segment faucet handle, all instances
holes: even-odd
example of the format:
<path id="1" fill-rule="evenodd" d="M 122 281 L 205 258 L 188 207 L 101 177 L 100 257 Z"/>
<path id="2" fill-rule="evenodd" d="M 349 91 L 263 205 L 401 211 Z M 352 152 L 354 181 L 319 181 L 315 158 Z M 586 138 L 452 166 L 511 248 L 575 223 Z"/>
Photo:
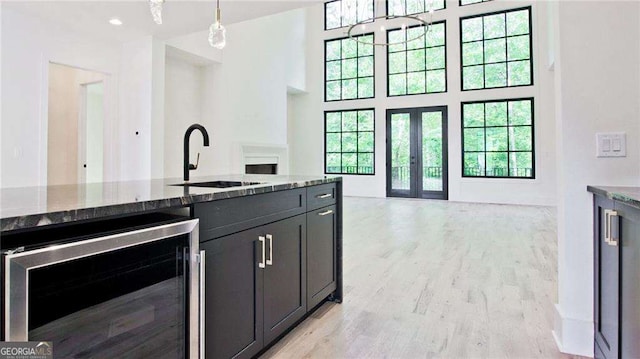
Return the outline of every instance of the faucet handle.
<path id="1" fill-rule="evenodd" d="M 196 170 L 198 168 L 199 162 L 200 153 L 197 153 L 197 158 L 195 166 L 194 164 L 189 164 L 188 168 L 190 169 L 188 170 Z"/>

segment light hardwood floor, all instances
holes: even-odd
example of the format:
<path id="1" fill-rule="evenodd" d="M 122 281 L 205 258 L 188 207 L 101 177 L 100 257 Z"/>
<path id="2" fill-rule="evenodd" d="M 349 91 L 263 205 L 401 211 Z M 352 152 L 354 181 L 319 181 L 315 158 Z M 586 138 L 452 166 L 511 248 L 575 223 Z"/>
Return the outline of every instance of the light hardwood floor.
<path id="1" fill-rule="evenodd" d="M 553 305 L 556 301 L 557 280 L 556 216 L 554 207 L 542 207 L 459 203 L 429 200 L 356 198 L 348 197 L 344 199 L 344 300 L 342 304 L 327 303 L 263 355 L 264 358 L 566 358 L 557 349 L 552 336 Z"/>

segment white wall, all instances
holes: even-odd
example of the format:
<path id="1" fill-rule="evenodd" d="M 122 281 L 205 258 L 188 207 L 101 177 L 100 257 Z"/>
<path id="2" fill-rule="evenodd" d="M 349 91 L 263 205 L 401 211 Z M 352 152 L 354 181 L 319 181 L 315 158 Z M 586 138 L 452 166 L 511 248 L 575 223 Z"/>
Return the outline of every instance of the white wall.
<path id="1" fill-rule="evenodd" d="M 0 45 L 0 150 L 3 149 L 2 144 L 3 146 L 2 125 L 3 114 L 2 107 L 2 98 L 3 100 L 2 93 L 2 68 L 3 70 L 2 63 L 2 49 Z M 3 156 L 0 155 L 0 188 L 4 187 L 2 182 L 3 178 L 2 171 L 3 173 L 2 158 Z M 2 40 L 1 33 L 3 20 L 2 22 L 3 15 L 2 17 L 3 10 L 2 9 L 2 4 L 0 4 L 0 44 Z M 0 300 L 0 307 L 2 303 Z"/>
<path id="2" fill-rule="evenodd" d="M 544 3 L 523 1 L 515 4 L 511 1 L 494 1 L 478 5 L 459 7 L 457 1 L 448 1 L 446 10 L 434 14 L 433 21 L 447 19 L 447 70 L 448 92 L 441 94 L 415 95 L 386 98 L 386 47 L 377 47 L 375 51 L 376 81 L 375 99 L 330 102 L 324 103 L 324 39 L 344 37 L 344 29 L 323 31 L 323 5 L 318 5 L 308 9 L 307 22 L 307 88 L 309 95 L 301 95 L 293 115 L 297 118 L 295 141 L 292 145 L 292 171 L 299 173 L 318 173 L 323 171 L 324 126 L 323 111 L 375 107 L 376 176 L 344 176 L 345 195 L 386 197 L 385 158 L 385 125 L 386 109 L 448 105 L 449 133 L 449 200 L 461 201 L 530 204 L 542 204 L 549 205 L 555 203 L 555 132 L 553 114 L 553 75 L 547 68 L 546 9 Z M 522 97 L 535 97 L 536 179 L 478 179 L 461 177 L 461 165 L 460 102 L 465 101 Z M 482 91 L 460 91 L 459 17 L 518 7 L 533 5 L 534 86 L 508 89 L 494 89 Z"/>
<path id="3" fill-rule="evenodd" d="M 204 80 L 204 68 L 175 58 L 167 57 L 165 73 L 165 96 L 164 151 L 164 177 L 183 177 L 183 137 L 186 130 L 191 124 L 202 122 L 202 103 Z M 192 134 L 191 147 L 191 163 L 195 163 L 197 153 L 201 151 L 201 163 L 197 173 L 202 174 L 214 171 L 209 165 L 213 162 L 209 160 L 208 148 L 202 149 L 202 135 L 197 132 Z"/>
<path id="4" fill-rule="evenodd" d="M 143 179 L 163 176 L 164 168 L 163 152 L 164 124 L 164 42 L 148 36 L 123 44 L 100 41 L 81 33 L 71 32 L 44 19 L 22 14 L 3 7 L 2 16 L 2 79 L 2 101 L 5 105 L 2 109 L 2 187 L 47 185 L 47 114 L 48 104 L 47 83 L 49 61 L 79 68 L 105 73 L 105 126 L 104 141 L 105 181 Z"/>
<path id="5" fill-rule="evenodd" d="M 203 31 L 172 38 L 166 41 L 166 45 L 182 51 L 184 55 L 198 62 L 202 65 L 206 65 L 210 63 L 220 63 L 222 60 L 222 50 L 217 49 L 209 45 L 208 40 L 208 36 L 209 30 Z"/>
<path id="6" fill-rule="evenodd" d="M 201 159 L 202 171 L 194 171 L 192 175 L 235 173 L 243 173 L 240 144 L 264 144 L 287 145 L 287 88 L 300 89 L 305 86 L 304 70 L 304 10 L 294 10 L 287 12 L 227 26 L 227 45 L 222 52 L 222 64 L 203 67 L 204 88 L 203 107 L 201 124 L 207 128 L 211 139 L 211 147 L 202 149 Z"/>
<path id="7" fill-rule="evenodd" d="M 2 66 L 2 121 L 1 182 L 3 187 L 46 185 L 47 177 L 47 92 L 48 62 L 54 62 L 110 74 L 107 88 L 113 90 L 117 80 L 120 54 L 118 45 L 98 41 L 79 34 L 70 32 L 36 18 L 25 16 L 7 8 L 2 8 L 1 46 Z M 117 103 L 117 90 L 109 92 L 108 103 Z M 116 160 L 112 157 L 113 151 L 106 152 L 105 161 L 109 164 Z M 105 119 L 108 124 L 115 122 L 115 114 L 109 112 Z M 106 138 L 111 138 L 111 128 L 107 128 Z M 114 176 L 112 171 L 104 176 Z"/>
<path id="8" fill-rule="evenodd" d="M 149 105 L 151 109 L 151 149 L 149 155 L 149 160 L 151 164 L 150 173 L 151 178 L 164 178 L 164 150 L 165 108 L 164 104 L 165 98 L 165 42 L 154 38 L 152 41 L 151 92 L 151 101 Z"/>
<path id="9" fill-rule="evenodd" d="M 152 99 L 153 37 L 145 37 L 145 38 L 123 44 L 122 48 L 120 92 L 119 107 L 119 114 L 120 126 L 119 130 L 121 149 L 123 154 L 120 161 L 121 180 L 131 180 L 149 178 L 151 173 L 152 111 L 151 107 Z"/>
<path id="10" fill-rule="evenodd" d="M 85 131 L 86 135 L 85 144 L 85 157 L 87 165 L 85 182 L 92 183 L 103 182 L 104 172 L 104 158 L 103 154 L 104 150 L 104 84 L 102 82 L 86 85 L 86 126 Z"/>
<path id="11" fill-rule="evenodd" d="M 638 186 L 640 177 L 640 150 L 638 139 L 640 132 L 640 109 L 638 100 L 640 96 L 640 26 L 640 7 L 637 1 L 598 2 L 584 1 L 560 2 L 558 8 L 558 40 L 556 55 L 556 94 L 558 130 L 558 169 L 558 260 L 559 278 L 557 315 L 554 333 L 562 351 L 587 356 L 593 356 L 593 268 L 592 195 L 586 191 L 586 185 L 623 185 Z M 609 131 L 623 131 L 627 133 L 627 158 L 595 158 L 595 133 Z"/>

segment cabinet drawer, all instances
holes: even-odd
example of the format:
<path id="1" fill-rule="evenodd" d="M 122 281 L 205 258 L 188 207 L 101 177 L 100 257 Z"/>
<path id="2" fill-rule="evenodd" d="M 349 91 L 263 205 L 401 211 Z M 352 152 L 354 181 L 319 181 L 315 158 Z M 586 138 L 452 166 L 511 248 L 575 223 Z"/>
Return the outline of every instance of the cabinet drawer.
<path id="1" fill-rule="evenodd" d="M 194 216 L 200 219 L 200 241 L 204 241 L 283 219 L 304 213 L 306 209 L 306 203 L 305 188 L 289 190 L 209 202 L 205 203 L 198 203 L 194 205 Z"/>
<path id="2" fill-rule="evenodd" d="M 327 184 L 309 187 L 307 189 L 307 201 L 308 211 L 314 210 L 320 208 L 331 205 L 336 203 L 336 183 Z"/>

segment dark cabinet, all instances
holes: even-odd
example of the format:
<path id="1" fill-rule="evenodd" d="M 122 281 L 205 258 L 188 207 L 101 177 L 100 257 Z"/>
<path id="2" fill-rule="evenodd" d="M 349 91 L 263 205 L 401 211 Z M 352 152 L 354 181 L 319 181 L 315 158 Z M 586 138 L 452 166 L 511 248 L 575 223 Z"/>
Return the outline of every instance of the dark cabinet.
<path id="1" fill-rule="evenodd" d="M 275 341 L 327 298 L 338 302 L 342 301 L 342 268 L 341 223 L 342 195 L 340 182 L 209 202 L 193 204 L 193 216 L 200 219 L 200 248 L 205 251 L 205 352 L 207 358 L 220 359 L 254 357 Z"/>
<path id="2" fill-rule="evenodd" d="M 614 202 L 604 197 L 596 196 L 594 204 L 594 284 L 595 294 L 594 299 L 595 351 L 600 350 L 605 358 L 618 358 L 619 332 L 618 328 L 619 308 L 619 291 L 620 247 L 617 240 L 611 241 L 610 237 L 616 218 L 612 215 L 615 213 Z"/>
<path id="3" fill-rule="evenodd" d="M 200 249 L 205 251 L 206 255 L 205 288 L 205 352 L 207 358 L 249 358 L 259 352 L 263 346 L 263 290 L 262 269 L 257 266 L 258 261 L 261 256 L 261 247 L 258 242 L 258 237 L 261 233 L 259 229 L 252 229 L 209 241 L 200 244 Z"/>
<path id="4" fill-rule="evenodd" d="M 595 344 L 594 353 L 597 358 L 640 358 L 640 352 L 640 275 L 640 209 L 600 196 L 596 196 L 594 210 L 594 282 L 595 295 L 594 302 Z"/>
<path id="5" fill-rule="evenodd" d="M 619 333 L 620 339 L 619 349 L 620 357 L 625 358 L 640 358 L 640 209 L 616 202 L 615 209 L 619 218 L 620 258 L 620 279 L 619 283 L 620 297 L 619 309 L 620 327 Z"/>
<path id="6" fill-rule="evenodd" d="M 206 297 L 205 316 L 206 356 L 212 358 L 250 358 L 303 317 L 306 312 L 306 222 L 304 214 L 202 243 L 200 248 L 206 251 L 206 268 L 205 279 Z"/>
<path id="7" fill-rule="evenodd" d="M 264 303 L 264 340 L 267 345 L 303 317 L 306 312 L 306 237 L 306 223 L 304 214 L 267 225 L 261 230 L 265 233 L 266 263 L 263 271 L 264 283 L 263 299 Z"/>
<path id="8" fill-rule="evenodd" d="M 315 210 L 307 213 L 307 251 L 308 255 L 307 266 L 307 305 L 310 310 L 321 302 L 329 295 L 336 290 L 337 270 L 337 253 L 336 248 L 337 240 L 337 219 L 336 206 L 334 205 Z"/>

